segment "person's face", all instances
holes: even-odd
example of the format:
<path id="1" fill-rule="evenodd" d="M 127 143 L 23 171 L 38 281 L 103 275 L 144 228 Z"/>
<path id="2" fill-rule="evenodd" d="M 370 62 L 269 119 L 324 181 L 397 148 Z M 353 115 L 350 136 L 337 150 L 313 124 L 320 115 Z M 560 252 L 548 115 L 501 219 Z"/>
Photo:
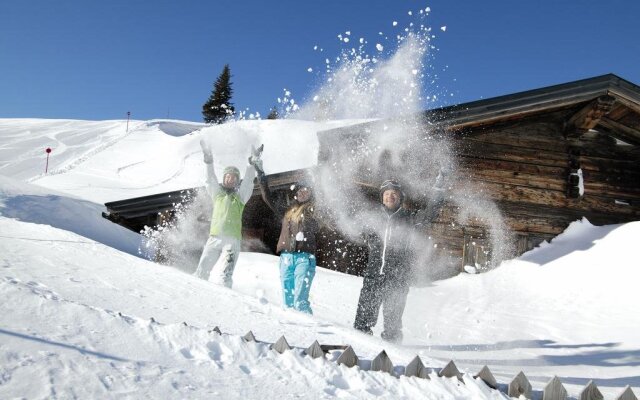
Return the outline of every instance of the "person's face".
<path id="1" fill-rule="evenodd" d="M 228 173 L 224 175 L 223 180 L 223 186 L 226 188 L 231 189 L 237 186 L 238 180 L 237 175 Z"/>
<path id="2" fill-rule="evenodd" d="M 303 187 L 298 190 L 296 194 L 296 198 L 298 202 L 303 203 L 309 200 L 311 196 L 311 191 L 309 188 Z"/>
<path id="3" fill-rule="evenodd" d="M 382 201 L 384 206 L 389 209 L 393 210 L 397 209 L 400 205 L 400 200 L 401 196 L 400 192 L 394 189 L 390 189 L 383 192 Z"/>

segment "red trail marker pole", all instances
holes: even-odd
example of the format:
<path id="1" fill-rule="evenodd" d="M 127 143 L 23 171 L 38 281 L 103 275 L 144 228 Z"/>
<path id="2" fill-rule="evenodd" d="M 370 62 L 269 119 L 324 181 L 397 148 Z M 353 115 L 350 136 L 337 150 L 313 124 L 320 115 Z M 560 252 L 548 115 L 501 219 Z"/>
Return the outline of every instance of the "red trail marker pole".
<path id="1" fill-rule="evenodd" d="M 52 150 L 51 148 L 47 147 L 45 150 L 45 151 L 47 154 L 46 164 L 45 169 L 45 175 L 48 171 L 48 166 L 49 156 Z"/>

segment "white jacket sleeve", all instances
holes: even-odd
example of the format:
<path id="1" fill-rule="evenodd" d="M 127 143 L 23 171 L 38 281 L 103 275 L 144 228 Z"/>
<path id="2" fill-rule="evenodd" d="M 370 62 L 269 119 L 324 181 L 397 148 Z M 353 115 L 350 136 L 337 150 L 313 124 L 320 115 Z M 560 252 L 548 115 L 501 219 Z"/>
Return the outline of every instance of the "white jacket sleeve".
<path id="1" fill-rule="evenodd" d="M 254 179 L 256 175 L 256 171 L 253 166 L 249 165 L 246 170 L 245 174 L 239 189 L 238 194 L 245 205 L 250 198 L 253 192 L 254 186 Z"/>
<path id="2" fill-rule="evenodd" d="M 206 189 L 208 194 L 213 197 L 217 194 L 220 189 L 220 186 L 214 171 L 213 163 L 205 163 L 206 173 Z"/>

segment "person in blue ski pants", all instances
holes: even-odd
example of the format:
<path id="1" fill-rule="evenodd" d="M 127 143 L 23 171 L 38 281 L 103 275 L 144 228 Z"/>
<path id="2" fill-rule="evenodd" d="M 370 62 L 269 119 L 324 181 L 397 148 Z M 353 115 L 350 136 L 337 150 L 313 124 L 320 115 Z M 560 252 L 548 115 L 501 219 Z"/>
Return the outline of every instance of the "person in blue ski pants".
<path id="1" fill-rule="evenodd" d="M 254 165 L 258 173 L 258 179 L 262 197 L 265 202 L 282 221 L 282 226 L 276 249 L 276 253 L 280 255 L 280 275 L 283 294 L 283 303 L 285 307 L 294 309 L 305 313 L 312 314 L 312 310 L 308 295 L 316 272 L 316 234 L 319 228 L 319 224 L 314 211 L 314 205 L 311 185 L 306 181 L 301 181 L 290 187 L 295 200 L 289 205 L 276 199 L 270 191 L 260 160 Z"/>
<path id="2" fill-rule="evenodd" d="M 312 311 L 309 300 L 309 295 L 311 284 L 315 275 L 316 265 L 316 260 L 314 255 L 307 252 L 285 252 L 280 252 L 280 275 L 283 292 L 283 303 L 286 307 L 295 309 L 302 312 L 312 314 Z"/>

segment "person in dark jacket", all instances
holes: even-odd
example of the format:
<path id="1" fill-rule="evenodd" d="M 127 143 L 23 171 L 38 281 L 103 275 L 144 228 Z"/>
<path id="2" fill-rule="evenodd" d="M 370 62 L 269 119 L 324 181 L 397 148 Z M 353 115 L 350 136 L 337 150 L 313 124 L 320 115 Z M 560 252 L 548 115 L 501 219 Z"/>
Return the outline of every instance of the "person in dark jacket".
<path id="1" fill-rule="evenodd" d="M 415 227 L 432 218 L 439 210 L 443 202 L 442 189 L 436 187 L 436 195 L 428 208 L 417 213 L 412 213 L 403 207 L 404 195 L 401 184 L 394 180 L 387 180 L 379 187 L 382 205 L 378 213 L 378 217 L 365 228 L 364 237 L 368 250 L 368 262 L 364 273 L 363 286 L 361 290 L 354 324 L 355 328 L 370 335 L 377 321 L 380 307 L 383 306 L 383 330 L 380 337 L 389 341 L 398 342 L 402 341 L 402 318 L 410 286 L 411 270 L 414 260 L 411 238 L 415 233 Z"/>
<path id="2" fill-rule="evenodd" d="M 315 214 L 312 189 L 308 183 L 300 182 L 292 188 L 295 192 L 295 198 L 293 203 L 288 205 L 284 202 L 278 202 L 270 191 L 261 165 L 257 165 L 258 179 L 263 199 L 266 203 L 282 221 L 281 233 L 278 240 L 276 252 L 280 257 L 280 275 L 283 292 L 283 302 L 285 307 L 292 308 L 305 313 L 312 314 L 312 310 L 309 300 L 309 294 L 316 268 L 316 236 L 319 226 Z"/>

